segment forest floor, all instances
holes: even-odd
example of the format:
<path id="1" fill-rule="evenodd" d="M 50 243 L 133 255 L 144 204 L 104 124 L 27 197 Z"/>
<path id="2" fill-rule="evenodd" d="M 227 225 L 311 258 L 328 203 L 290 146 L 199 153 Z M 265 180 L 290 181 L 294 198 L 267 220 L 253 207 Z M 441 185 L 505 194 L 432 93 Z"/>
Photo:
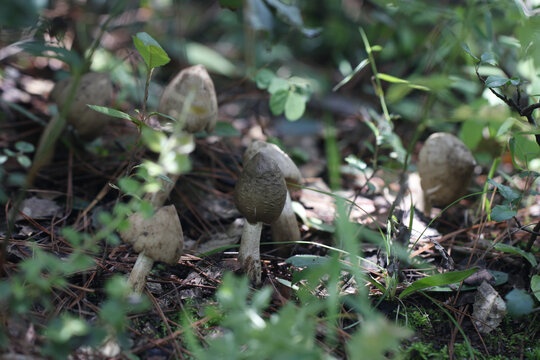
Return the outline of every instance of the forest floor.
<path id="1" fill-rule="evenodd" d="M 271 306 L 265 311 L 268 316 L 296 298 L 293 289 L 284 285 L 284 281 L 293 281 L 294 272 L 300 270 L 284 260 L 298 254 L 324 256 L 334 244 L 335 203 L 329 185 L 324 123 L 320 119 L 329 114 L 333 117 L 341 160 L 353 155 L 372 166 L 365 144 L 376 141 L 365 123 L 369 114 L 358 110 L 355 100 L 337 96 L 332 99 L 313 99 L 310 107 L 319 110 L 294 123 L 284 120 L 271 120 L 265 107 L 267 100 L 253 85 L 243 83 L 223 92 L 219 84 L 219 121 L 233 125 L 232 136 L 210 135 L 197 138 L 195 150 L 190 154 L 192 169 L 181 176 L 168 202 L 176 207 L 182 224 L 185 242 L 184 253 L 177 265 L 157 265 L 149 277 L 146 292 L 153 305 L 143 313 L 132 316 L 128 333 L 132 342 L 130 353 L 144 359 L 163 359 L 190 354 L 182 342 L 176 342 L 183 332 L 177 314 L 189 305 L 193 310 L 197 336 L 203 338 L 217 329 L 206 323 L 202 308 L 215 301 L 214 296 L 225 272 L 240 272 L 236 259 L 243 221 L 233 202 L 234 185 L 242 168 L 242 153 L 252 140 L 280 139 L 282 146 L 299 162 L 305 187 L 291 195 L 304 211 L 298 218 L 303 243 L 272 246 L 269 226 L 263 228 L 261 252 L 264 284 L 273 290 Z M 153 155 L 149 152 L 133 157 L 132 150 L 137 138 L 137 128 L 128 122 L 114 120 L 94 143 L 82 143 L 67 131 L 57 145 L 51 162 L 40 170 L 34 183 L 28 190 L 11 238 L 6 240 L 5 218 L 12 209 L 17 187 L 4 183 L 10 199 L 2 213 L 1 239 L 8 242 L 4 267 L 7 280 L 19 271 L 19 264 L 34 255 L 30 243 L 39 244 L 39 248 L 60 258 L 66 257 L 73 249 L 60 233 L 66 225 L 90 235 L 99 231 L 98 212 L 110 209 L 124 198 L 112 184 L 127 173 L 132 163 Z M 540 332 L 538 312 L 519 318 L 505 317 L 501 324 L 489 334 L 480 333 L 471 318 L 478 283 L 472 283 L 466 291 L 456 288 L 427 292 L 432 300 L 416 293 L 400 301 L 383 295 L 378 288 L 366 282 L 371 303 L 391 320 L 413 328 L 415 334 L 402 344 L 407 358 L 416 359 L 470 358 L 465 342 L 470 342 L 478 359 L 538 359 Z M 504 222 L 487 221 L 480 196 L 466 198 L 443 213 L 437 207 L 429 216 L 414 208 L 414 223 L 407 246 L 411 254 L 439 273 L 449 271 L 448 257 L 452 258 L 457 271 L 476 266 L 502 276 L 503 280 L 494 287 L 502 297 L 515 288 L 528 289 L 531 267 L 526 258 L 494 250 L 492 241 L 524 246 L 533 235 L 521 225 L 540 222 L 540 203 L 537 194 L 518 213 L 515 219 Z M 85 271 L 68 277 L 66 286 L 53 288 L 51 308 L 34 307 L 29 316 L 20 317 L 3 314 L 9 341 L 8 352 L 28 356 L 23 358 L 39 358 L 42 344 L 41 329 L 50 318 L 66 311 L 93 320 L 104 296 L 104 282 L 113 275 L 129 273 L 138 255 L 126 244 L 109 245 L 102 241 L 93 256 L 94 265 Z M 401 189 L 404 193 L 397 205 L 399 220 L 408 225 L 411 197 L 416 205 L 421 199 L 419 177 L 412 173 L 406 182 L 400 181 L 400 169 L 379 167 L 373 174 L 343 164 L 341 186 L 338 195 L 355 203 L 349 219 L 373 230 L 386 229 L 390 209 Z M 47 96 L 52 86 L 52 70 L 48 67 L 20 70 L 6 65 L 1 86 L 3 99 L 21 107 L 33 116 L 12 107 L 2 109 L 6 115 L 0 123 L 0 148 L 13 148 L 18 140 L 36 144 L 44 128 L 34 120 L 48 121 L 49 113 Z M 398 294 L 410 283 L 424 276 L 423 272 L 402 261 L 397 270 L 399 274 Z M 380 246 L 364 241 L 363 257 L 383 266 Z M 468 193 L 481 191 L 489 169 L 478 167 Z M 409 125 L 398 123 L 394 130 L 406 145 L 413 135 Z M 332 355 L 343 358 L 348 329 L 342 324 L 340 343 Z M 11 157 L 3 166 L 7 174 L 26 171 Z M 384 284 L 384 274 L 375 267 L 366 269 L 366 275 Z M 514 171 L 511 162 L 503 162 L 502 169 L 511 176 Z M 416 162 L 421 140 L 412 155 L 412 164 Z M 531 252 L 537 254 L 540 244 L 536 241 Z M 348 106 L 334 106 L 337 101 Z"/>

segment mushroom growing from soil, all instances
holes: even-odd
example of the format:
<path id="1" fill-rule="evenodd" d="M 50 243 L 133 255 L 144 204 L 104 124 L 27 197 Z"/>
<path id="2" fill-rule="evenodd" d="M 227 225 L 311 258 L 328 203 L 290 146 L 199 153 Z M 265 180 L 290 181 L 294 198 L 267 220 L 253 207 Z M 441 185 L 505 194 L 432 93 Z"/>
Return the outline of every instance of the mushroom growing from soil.
<path id="1" fill-rule="evenodd" d="M 424 210 L 428 215 L 431 211 L 431 206 L 446 206 L 464 195 L 470 182 L 476 162 L 471 152 L 462 141 L 453 135 L 448 133 L 439 132 L 430 135 L 424 144 L 419 154 L 418 169 L 424 196 Z"/>
<path id="2" fill-rule="evenodd" d="M 129 216 L 130 228 L 120 234 L 124 242 L 132 243 L 135 251 L 140 252 L 129 278 L 129 282 L 135 293 L 141 293 L 145 287 L 146 277 L 151 270 L 154 261 L 161 261 L 171 265 L 177 263 L 183 251 L 183 234 L 181 224 L 176 211 L 173 205 L 162 207 L 176 183 L 180 175 L 179 173 L 167 174 L 170 181 L 161 181 L 161 189 L 156 192 L 145 194 L 144 199 L 150 202 L 157 210 L 152 218 L 146 220 L 139 212 Z M 186 132 L 193 132 L 205 129 L 210 132 L 215 126 L 217 119 L 217 101 L 213 83 L 205 68 L 201 65 L 197 65 L 182 70 L 165 89 L 160 102 L 160 111 L 186 123 Z M 189 108 L 183 107 L 189 101 Z M 169 136 L 176 136 L 174 132 Z"/>
<path id="3" fill-rule="evenodd" d="M 214 85 L 206 69 L 203 65 L 195 65 L 182 70 L 166 87 L 160 99 L 158 110 L 159 111 L 185 123 L 185 131 L 193 133 L 205 130 L 209 133 L 215 128 L 217 120 L 217 102 Z M 183 107 L 187 102 L 189 106 L 189 110 Z M 190 99 L 190 94 L 194 95 Z"/>
<path id="4" fill-rule="evenodd" d="M 251 143 L 243 155 L 243 164 L 247 163 L 255 154 L 262 153 L 273 159 L 277 164 L 283 175 L 287 183 L 288 190 L 286 196 L 286 200 L 282 211 L 278 219 L 271 224 L 272 232 L 272 237 L 275 242 L 294 241 L 299 241 L 301 237 L 295 214 L 292 207 L 290 192 L 297 189 L 293 184 L 301 184 L 302 177 L 298 168 L 287 154 L 280 149 L 277 145 L 258 140 Z"/>
<path id="5" fill-rule="evenodd" d="M 176 210 L 173 204 L 159 208 L 151 218 L 146 219 L 139 213 L 135 213 L 129 217 L 130 227 L 120 234 L 123 241 L 132 244 L 135 251 L 139 253 L 137 260 L 130 274 L 128 281 L 134 292 L 140 294 L 144 289 L 146 282 L 146 277 L 150 272 L 155 261 L 160 261 L 172 265 L 176 264 L 179 260 L 183 250 L 184 239 L 181 224 Z"/>
<path id="6" fill-rule="evenodd" d="M 278 218 L 282 211 L 286 200 L 287 189 L 285 181 L 277 163 L 265 154 L 260 152 L 253 156 L 244 166 L 234 190 L 234 203 L 246 220 L 244 225 L 238 257 L 239 262 L 250 279 L 258 285 L 261 281 L 261 267 L 259 246 L 262 227 L 262 223 L 272 223 Z"/>
<path id="7" fill-rule="evenodd" d="M 111 118 L 104 114 L 95 111 L 88 107 L 87 104 L 102 106 L 110 106 L 113 93 L 111 78 L 109 73 L 104 73 L 90 72 L 82 76 L 66 117 L 67 123 L 73 126 L 80 138 L 86 141 L 91 141 L 100 135 Z M 60 109 L 64 106 L 72 81 L 70 77 L 57 82 L 50 94 L 50 99 L 57 104 Z"/>

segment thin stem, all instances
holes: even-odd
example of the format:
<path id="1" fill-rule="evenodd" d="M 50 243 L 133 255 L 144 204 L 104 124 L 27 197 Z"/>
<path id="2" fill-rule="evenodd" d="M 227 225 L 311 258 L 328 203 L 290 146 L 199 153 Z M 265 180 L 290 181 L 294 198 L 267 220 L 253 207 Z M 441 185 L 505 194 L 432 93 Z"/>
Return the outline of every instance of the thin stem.
<path id="1" fill-rule="evenodd" d="M 149 88 L 152 75 L 154 68 L 148 68 L 145 86 L 145 93 L 143 102 L 143 106 L 142 113 L 143 119 L 141 119 L 145 124 L 146 122 L 146 112 L 147 104 L 149 93 Z"/>
<path id="2" fill-rule="evenodd" d="M 377 70 L 375 61 L 369 41 L 362 27 L 358 30 L 360 31 L 365 48 L 369 58 L 369 60 L 375 80 L 376 84 L 376 91 L 380 101 L 383 112 L 387 121 L 391 121 L 391 119 L 387 107 L 383 90 L 382 85 L 378 76 L 378 72 Z"/>

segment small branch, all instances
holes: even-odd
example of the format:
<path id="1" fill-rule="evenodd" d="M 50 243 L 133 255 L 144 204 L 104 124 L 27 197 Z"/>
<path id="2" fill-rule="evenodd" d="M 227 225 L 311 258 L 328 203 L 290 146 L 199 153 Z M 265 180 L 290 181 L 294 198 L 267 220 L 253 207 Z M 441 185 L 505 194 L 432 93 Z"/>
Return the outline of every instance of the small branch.
<path id="1" fill-rule="evenodd" d="M 516 110 L 519 114 L 521 116 L 525 117 L 530 125 L 534 127 L 537 127 L 536 121 L 532 115 L 533 111 L 540 108 L 540 103 L 536 103 L 523 108 L 519 105 L 520 95 L 520 90 L 518 85 L 518 100 L 517 104 L 513 99 L 510 99 L 504 95 L 497 92 L 492 88 L 488 87 L 489 90 L 498 98 L 508 105 L 512 109 Z M 484 78 L 478 73 L 479 67 L 479 62 L 475 67 L 475 71 L 478 78 L 485 86 L 487 86 Z M 540 146 L 540 134 L 535 134 L 535 138 L 538 145 Z"/>

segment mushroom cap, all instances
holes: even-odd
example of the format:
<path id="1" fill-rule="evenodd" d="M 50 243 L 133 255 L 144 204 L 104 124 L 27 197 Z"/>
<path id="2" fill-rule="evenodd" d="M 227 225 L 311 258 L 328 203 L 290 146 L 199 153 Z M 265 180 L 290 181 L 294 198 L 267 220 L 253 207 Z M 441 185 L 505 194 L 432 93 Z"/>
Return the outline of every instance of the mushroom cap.
<path id="1" fill-rule="evenodd" d="M 201 131 L 205 129 L 209 133 L 213 131 L 216 125 L 218 108 L 216 95 L 214 85 L 206 69 L 203 65 L 196 65 L 184 69 L 178 74 L 169 83 L 164 90 L 159 102 L 158 111 L 165 114 L 169 115 L 175 119 L 184 121 L 186 131 L 192 133 Z M 191 92 L 195 92 L 189 108 L 184 111 L 184 104 Z"/>
<path id="2" fill-rule="evenodd" d="M 245 164 L 242 172 L 240 175 L 234 190 L 234 201 L 237 208 L 250 224 L 254 224 L 260 222 L 271 223 L 277 219 L 281 213 L 285 203 L 287 191 L 285 180 L 276 162 L 265 154 L 258 153 Z"/>
<path id="3" fill-rule="evenodd" d="M 302 177 L 300 171 L 290 157 L 276 145 L 262 141 L 256 140 L 251 143 L 244 153 L 243 158 L 243 163 L 245 164 L 258 153 L 263 153 L 274 160 L 277 164 L 287 182 L 296 184 L 300 184 L 302 181 Z M 293 187 L 289 189 L 290 191 L 297 189 Z"/>
<path id="4" fill-rule="evenodd" d="M 73 126 L 77 131 L 78 135 L 84 140 L 90 141 L 99 136 L 111 118 L 106 115 L 93 110 L 86 105 L 110 106 L 113 93 L 112 83 L 109 73 L 105 73 L 89 72 L 81 77 L 79 84 L 69 110 L 66 117 L 67 122 Z M 50 99 L 58 105 L 59 109 L 63 107 L 72 83 L 72 78 L 67 78 L 56 83 L 50 94 Z"/>
<path id="5" fill-rule="evenodd" d="M 419 154 L 418 169 L 421 179 L 421 185 L 430 203 L 434 205 L 444 206 L 449 204 L 465 194 L 473 172 L 476 162 L 471 152 L 462 141 L 453 135 L 448 133 L 439 132 L 430 135 L 424 144 Z"/>
<path id="6" fill-rule="evenodd" d="M 183 251 L 183 246 L 184 242 L 181 224 L 176 210 L 173 204 L 158 209 L 151 218 L 145 219 L 141 213 L 135 213 L 129 217 L 130 227 L 126 230 L 121 232 L 120 235 L 123 241 L 132 244 L 135 251 L 139 253 L 144 252 L 145 255 L 151 258 L 155 261 L 160 261 L 172 265 L 177 263 Z"/>

